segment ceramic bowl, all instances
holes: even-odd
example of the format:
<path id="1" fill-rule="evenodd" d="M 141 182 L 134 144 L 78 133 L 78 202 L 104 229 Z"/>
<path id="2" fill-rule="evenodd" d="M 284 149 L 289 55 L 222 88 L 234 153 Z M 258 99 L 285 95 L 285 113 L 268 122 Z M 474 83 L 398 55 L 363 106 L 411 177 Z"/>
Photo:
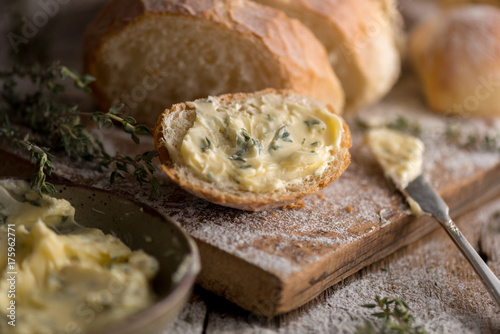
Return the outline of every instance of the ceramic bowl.
<path id="1" fill-rule="evenodd" d="M 98 228 L 107 234 L 112 234 L 119 238 L 133 250 L 141 249 L 153 256 L 159 261 L 159 271 L 153 282 L 153 288 L 159 299 L 153 305 L 125 319 L 109 325 L 90 334 L 142 334 L 157 333 L 166 327 L 176 316 L 189 297 L 197 275 L 200 269 L 200 261 L 196 244 L 171 218 L 143 204 L 126 199 L 106 191 L 87 187 L 67 184 L 59 184 L 53 197 L 67 199 L 75 208 L 75 221 L 85 227 Z"/>

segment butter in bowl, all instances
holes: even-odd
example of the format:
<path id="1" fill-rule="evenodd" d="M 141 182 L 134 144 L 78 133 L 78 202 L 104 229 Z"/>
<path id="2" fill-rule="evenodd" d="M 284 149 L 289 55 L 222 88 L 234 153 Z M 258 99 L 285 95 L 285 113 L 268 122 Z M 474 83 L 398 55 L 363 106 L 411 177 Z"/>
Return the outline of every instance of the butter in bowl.
<path id="1" fill-rule="evenodd" d="M 2 278 L 0 284 L 0 303 L 1 309 L 0 332 L 5 333 L 139 333 L 156 333 L 174 318 L 188 297 L 200 267 L 199 256 L 194 242 L 171 219 L 148 207 L 100 190 L 69 185 L 56 185 L 57 192 L 54 196 L 42 195 L 31 190 L 27 182 L 21 180 L 3 179 L 0 183 L 0 268 Z"/>

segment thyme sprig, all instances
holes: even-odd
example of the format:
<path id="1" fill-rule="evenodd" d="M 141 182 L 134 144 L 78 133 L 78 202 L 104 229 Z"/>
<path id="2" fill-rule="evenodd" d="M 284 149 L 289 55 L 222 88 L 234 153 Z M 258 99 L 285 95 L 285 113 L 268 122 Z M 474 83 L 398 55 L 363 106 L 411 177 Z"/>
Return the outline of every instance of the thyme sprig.
<path id="1" fill-rule="evenodd" d="M 61 95 L 65 90 L 65 86 L 60 82 L 69 78 L 77 88 L 87 93 L 91 91 L 89 85 L 95 79 L 88 75 L 81 75 L 69 68 L 55 63 L 47 67 L 36 65 L 29 67 L 14 66 L 9 70 L 0 71 L 0 80 L 2 84 L 0 95 L 0 139 L 6 142 L 16 149 L 26 149 L 30 154 L 30 159 L 36 168 L 30 179 L 31 187 L 38 192 L 52 193 L 56 190 L 46 179 L 54 170 L 52 162 L 55 154 L 61 153 L 80 162 L 85 161 L 92 163 L 97 170 L 111 169 L 110 184 L 118 178 L 125 178 L 124 174 L 129 174 L 141 184 L 150 183 L 152 187 L 151 196 L 159 194 L 160 184 L 153 174 L 155 170 L 151 160 L 158 155 L 155 150 L 142 153 L 134 157 L 130 157 L 119 154 L 112 156 L 106 152 L 102 143 L 88 129 L 87 122 L 96 122 L 100 130 L 106 124 L 120 124 L 125 132 L 129 133 L 136 144 L 140 143 L 139 136 L 150 133 L 146 125 L 138 125 L 134 118 L 120 115 L 123 105 L 117 105 L 104 112 L 89 113 L 81 111 L 77 105 L 61 102 Z M 17 88 L 18 82 L 28 79 L 34 87 L 33 91 L 21 94 Z"/>
<path id="2" fill-rule="evenodd" d="M 49 153 L 47 148 L 43 148 L 29 142 L 26 140 L 22 142 L 26 145 L 26 149 L 30 152 L 30 159 L 31 163 L 35 164 L 36 169 L 34 173 L 30 176 L 30 184 L 31 188 L 36 189 L 40 192 L 50 193 L 54 193 L 55 189 L 53 185 L 46 181 L 46 176 L 45 171 L 49 176 L 54 169 L 51 161 L 54 156 Z"/>
<path id="3" fill-rule="evenodd" d="M 398 116 L 395 120 L 387 124 L 386 126 L 390 129 L 399 131 L 416 137 L 421 137 L 422 133 L 421 127 L 419 122 L 418 121 L 410 120 L 402 116 Z"/>
<path id="4" fill-rule="evenodd" d="M 460 124 L 452 121 L 447 123 L 445 131 L 445 137 L 448 143 L 453 144 L 460 148 L 474 150 L 478 151 L 495 152 L 500 152 L 500 135 L 496 134 L 494 135 L 488 134 L 470 133 L 466 135 L 463 132 Z"/>
<path id="5" fill-rule="evenodd" d="M 410 135 L 417 137 L 422 137 L 422 131 L 420 123 L 416 120 L 412 120 L 402 116 L 398 116 L 397 118 L 384 124 L 377 125 L 375 126 L 370 124 L 370 122 L 362 119 L 360 117 L 356 117 L 356 122 L 362 129 L 366 130 L 377 126 L 381 126 Z"/>
<path id="6" fill-rule="evenodd" d="M 380 296 L 375 296 L 375 303 L 365 304 L 361 306 L 370 309 L 378 309 L 377 311 L 371 314 L 374 318 L 382 319 L 383 323 L 379 326 L 367 321 L 363 327 L 358 328 L 357 334 L 373 334 L 377 333 L 384 334 L 424 334 L 428 332 L 421 326 L 414 326 L 415 319 L 409 312 L 409 306 L 403 299 L 388 297 L 381 298 Z"/>
<path id="7" fill-rule="evenodd" d="M 128 116 L 123 118 L 120 117 L 120 110 L 124 107 L 124 103 L 120 103 L 112 107 L 111 107 L 107 113 L 100 112 L 96 112 L 92 113 L 91 120 L 97 122 L 99 129 L 100 129 L 106 124 L 114 125 L 114 122 L 121 124 L 124 131 L 130 134 L 133 141 L 137 144 L 141 143 L 138 135 L 145 135 L 150 133 L 149 128 L 144 125 L 137 125 L 137 121 L 132 117 Z"/>
<path id="8" fill-rule="evenodd" d="M 112 157 L 108 156 L 103 158 L 99 163 L 107 167 L 112 166 L 113 170 L 110 175 L 110 183 L 113 184 L 117 178 L 125 179 L 124 174 L 130 173 L 130 169 L 133 170 L 132 174 L 134 179 L 142 186 L 143 183 L 151 183 L 151 191 L 150 196 L 159 196 L 161 186 L 158 180 L 153 175 L 155 169 L 151 160 L 157 156 L 156 150 L 152 150 L 136 155 L 134 158 L 118 154 Z"/>

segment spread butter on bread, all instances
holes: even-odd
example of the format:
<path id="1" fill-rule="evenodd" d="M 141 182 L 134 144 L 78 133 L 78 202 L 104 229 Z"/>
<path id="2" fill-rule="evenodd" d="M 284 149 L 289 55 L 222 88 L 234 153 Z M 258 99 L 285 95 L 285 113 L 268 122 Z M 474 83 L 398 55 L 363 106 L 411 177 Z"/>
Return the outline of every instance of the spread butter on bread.
<path id="1" fill-rule="evenodd" d="M 239 209 L 257 211 L 284 206 L 325 187 L 339 177 L 347 167 L 350 161 L 349 148 L 351 144 L 350 132 L 345 122 L 332 108 L 314 99 L 288 91 L 268 89 L 260 92 L 220 95 L 174 105 L 160 116 L 154 130 L 155 144 L 165 173 L 183 188 L 193 194 L 218 204 Z"/>

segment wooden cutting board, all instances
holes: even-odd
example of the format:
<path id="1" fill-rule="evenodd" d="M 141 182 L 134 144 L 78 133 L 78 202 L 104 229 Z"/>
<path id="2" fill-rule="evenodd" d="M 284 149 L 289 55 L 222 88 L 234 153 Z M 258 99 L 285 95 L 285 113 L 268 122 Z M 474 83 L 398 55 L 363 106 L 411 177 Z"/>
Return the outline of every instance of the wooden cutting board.
<path id="1" fill-rule="evenodd" d="M 423 236 L 438 226 L 429 216 L 413 217 L 402 197 L 385 179 L 382 172 L 362 142 L 363 128 L 358 123 L 379 124 L 395 123 L 404 128 L 419 127 L 426 146 L 424 173 L 449 204 L 453 216 L 460 215 L 500 193 L 500 120 L 474 119 L 470 117 L 451 119 L 429 112 L 420 98 L 417 82 L 407 73 L 384 101 L 353 116 L 347 117 L 353 135 L 352 162 L 346 172 L 335 182 L 321 192 L 309 196 L 292 207 L 257 213 L 245 212 L 214 205 L 186 193 L 158 172 L 158 177 L 165 186 L 160 199 L 148 200 L 149 190 L 129 181 L 121 181 L 110 188 L 107 176 L 61 159 L 56 164 L 58 176 L 68 180 L 114 191 L 156 207 L 179 222 L 197 242 L 202 260 L 202 271 L 198 279 L 199 284 L 248 310 L 269 317 L 292 310 L 314 298 L 323 290 L 364 267 Z M 138 147 L 127 144 L 132 142 L 120 130 L 112 128 L 101 136 L 110 152 L 117 151 L 127 154 L 138 153 L 151 148 L 152 140 L 147 140 Z M 0 174 L 28 176 L 30 167 L 24 157 L 4 151 L 0 156 Z"/>

